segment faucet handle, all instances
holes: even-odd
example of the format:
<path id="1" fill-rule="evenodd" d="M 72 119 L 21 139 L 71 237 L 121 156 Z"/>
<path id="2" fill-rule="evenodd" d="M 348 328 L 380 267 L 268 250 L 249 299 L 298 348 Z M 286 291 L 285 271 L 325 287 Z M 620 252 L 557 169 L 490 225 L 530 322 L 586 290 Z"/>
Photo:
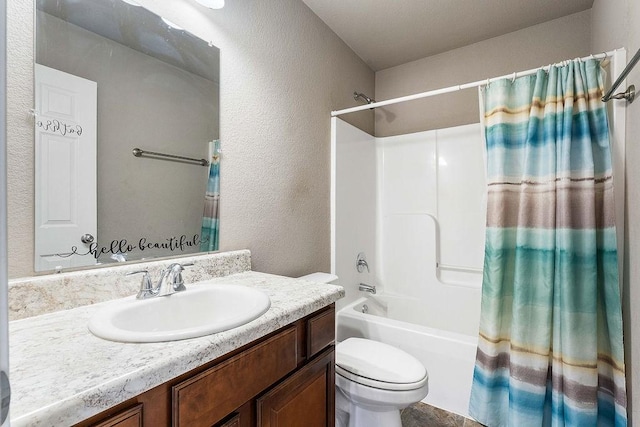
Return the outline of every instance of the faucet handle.
<path id="1" fill-rule="evenodd" d="M 136 297 L 138 299 L 144 299 L 149 297 L 154 296 L 154 288 L 152 283 L 151 278 L 147 270 L 140 270 L 132 272 L 125 274 L 128 276 L 138 274 L 143 274 L 140 289 Z"/>
<path id="2" fill-rule="evenodd" d="M 366 260 L 366 256 L 364 252 L 360 252 L 357 256 L 356 267 L 358 272 L 361 274 L 366 266 L 367 272 L 370 272 L 368 264 Z"/>
<path id="3" fill-rule="evenodd" d="M 167 267 L 169 282 L 175 292 L 187 290 L 186 289 L 182 275 L 182 271 L 184 271 L 185 267 L 195 265 L 192 263 L 188 263 L 182 264 L 178 263 L 174 263 Z"/>
<path id="4" fill-rule="evenodd" d="M 166 269 L 166 271 L 172 271 L 179 268 L 180 271 L 184 271 L 185 267 L 193 266 L 195 264 L 192 262 L 188 263 L 171 263 Z"/>

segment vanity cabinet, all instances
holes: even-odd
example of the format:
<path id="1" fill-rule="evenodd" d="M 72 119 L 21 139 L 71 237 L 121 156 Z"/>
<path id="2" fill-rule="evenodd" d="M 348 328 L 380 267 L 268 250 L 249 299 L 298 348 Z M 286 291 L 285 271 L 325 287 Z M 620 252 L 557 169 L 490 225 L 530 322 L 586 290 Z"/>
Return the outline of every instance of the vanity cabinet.
<path id="1" fill-rule="evenodd" d="M 334 425 L 335 377 L 334 365 L 335 307 L 331 305 L 232 352 L 76 425 L 78 427 L 94 426 L 105 427 L 169 427 L 274 427 L 278 426 L 295 427 L 325 427 Z"/>

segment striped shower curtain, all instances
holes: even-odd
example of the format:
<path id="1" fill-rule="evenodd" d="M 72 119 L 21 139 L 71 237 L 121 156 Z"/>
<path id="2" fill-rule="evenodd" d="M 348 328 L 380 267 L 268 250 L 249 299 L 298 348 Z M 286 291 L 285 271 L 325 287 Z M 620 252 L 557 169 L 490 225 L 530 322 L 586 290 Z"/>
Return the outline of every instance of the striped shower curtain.
<path id="1" fill-rule="evenodd" d="M 219 210 L 220 188 L 220 140 L 210 141 L 210 163 L 209 174 L 205 196 L 203 217 L 202 222 L 200 251 L 213 251 L 218 250 L 219 244 Z"/>
<path id="2" fill-rule="evenodd" d="M 490 427 L 565 426 L 626 426 L 626 402 L 621 307 L 618 274 L 613 185 L 606 106 L 601 102 L 602 82 L 600 66 L 596 60 L 575 60 L 530 76 L 493 82 L 484 89 L 484 118 L 487 152 L 488 208 L 480 330 L 469 412 L 475 419 Z"/>

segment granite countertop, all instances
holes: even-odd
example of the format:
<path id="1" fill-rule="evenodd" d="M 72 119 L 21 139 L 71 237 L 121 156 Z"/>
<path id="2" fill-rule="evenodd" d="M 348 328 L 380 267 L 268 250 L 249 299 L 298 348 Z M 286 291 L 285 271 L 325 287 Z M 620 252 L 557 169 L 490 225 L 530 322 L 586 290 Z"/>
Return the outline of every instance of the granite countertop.
<path id="1" fill-rule="evenodd" d="M 265 291 L 271 299 L 271 307 L 264 315 L 245 325 L 226 331 L 198 338 L 169 342 L 138 344 L 113 342 L 97 338 L 88 331 L 87 324 L 92 314 L 112 301 L 42 315 L 10 322 L 10 377 L 12 389 L 11 414 L 11 426 L 54 426 L 71 425 L 101 412 L 108 408 L 146 391 L 272 332 L 334 302 L 345 295 L 342 287 L 254 272 L 246 272 L 204 281 L 190 286 L 204 286 L 208 283 L 225 283 L 249 286 Z"/>

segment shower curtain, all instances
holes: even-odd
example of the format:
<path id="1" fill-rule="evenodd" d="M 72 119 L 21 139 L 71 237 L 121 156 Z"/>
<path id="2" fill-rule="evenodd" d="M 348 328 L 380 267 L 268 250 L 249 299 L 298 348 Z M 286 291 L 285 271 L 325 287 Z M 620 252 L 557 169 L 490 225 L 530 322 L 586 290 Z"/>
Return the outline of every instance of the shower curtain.
<path id="1" fill-rule="evenodd" d="M 626 426 L 626 400 L 621 307 L 618 274 L 613 185 L 606 106 L 601 102 L 602 86 L 601 68 L 596 60 L 575 60 L 530 76 L 493 82 L 483 90 L 484 121 L 487 152 L 488 208 L 480 330 L 469 412 L 471 416 L 487 426 L 559 426 Z"/>
<path id="2" fill-rule="evenodd" d="M 220 140 L 210 141 L 210 163 L 209 174 L 205 196 L 204 205 L 204 209 L 201 232 L 201 238 L 200 251 L 213 251 L 218 250 L 219 240 L 219 221 L 220 177 Z"/>

